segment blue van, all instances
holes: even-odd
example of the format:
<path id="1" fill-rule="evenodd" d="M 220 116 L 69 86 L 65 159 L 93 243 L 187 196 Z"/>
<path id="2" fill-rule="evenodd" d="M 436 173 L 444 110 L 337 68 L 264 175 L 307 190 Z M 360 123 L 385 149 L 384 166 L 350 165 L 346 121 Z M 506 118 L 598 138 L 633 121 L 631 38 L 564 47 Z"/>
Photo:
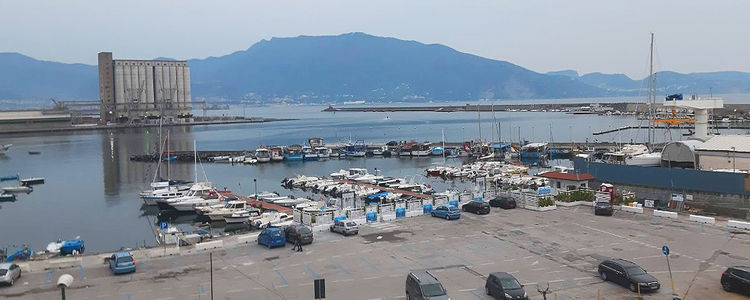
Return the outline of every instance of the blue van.
<path id="1" fill-rule="evenodd" d="M 285 246 L 286 241 L 283 230 L 280 228 L 272 227 L 270 228 L 266 228 L 259 234 L 258 239 L 258 244 L 267 246 L 269 248 L 280 246 L 282 247 Z"/>

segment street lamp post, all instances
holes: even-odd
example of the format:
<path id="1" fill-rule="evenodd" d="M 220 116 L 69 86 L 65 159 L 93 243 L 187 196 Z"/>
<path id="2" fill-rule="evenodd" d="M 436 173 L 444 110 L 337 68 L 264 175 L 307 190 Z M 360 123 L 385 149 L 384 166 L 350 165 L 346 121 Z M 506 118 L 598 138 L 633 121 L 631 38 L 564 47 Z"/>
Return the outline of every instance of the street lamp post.
<path id="1" fill-rule="evenodd" d="M 733 145 L 733 147 L 731 147 L 732 152 L 732 156 L 733 172 L 736 172 L 736 149 Z"/>
<path id="2" fill-rule="evenodd" d="M 254 178 L 253 180 L 255 188 L 255 193 L 254 197 L 256 201 L 258 200 L 257 197 L 258 197 L 257 186 L 257 179 Z"/>
<path id="3" fill-rule="evenodd" d="M 67 274 L 64 274 L 59 277 L 57 284 L 61 291 L 61 299 L 64 300 L 66 299 L 65 290 L 68 287 L 72 284 L 74 279 L 71 275 Z"/>

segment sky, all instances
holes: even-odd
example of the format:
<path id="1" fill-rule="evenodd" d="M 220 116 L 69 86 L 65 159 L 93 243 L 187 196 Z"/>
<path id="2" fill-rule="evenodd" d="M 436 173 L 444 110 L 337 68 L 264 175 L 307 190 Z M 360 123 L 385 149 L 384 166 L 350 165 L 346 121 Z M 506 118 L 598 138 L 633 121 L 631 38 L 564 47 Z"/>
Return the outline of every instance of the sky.
<path id="1" fill-rule="evenodd" d="M 648 76 L 649 41 L 651 32 L 655 33 L 655 69 L 686 73 L 729 70 L 750 72 L 750 17 L 750 1 L 738 0 L 691 1 L 653 0 L 511 0 L 411 1 L 397 0 L 357 1 L 353 0 L 319 1 L 134 0 L 121 1 L 99 0 L 0 0 L 0 52 L 18 52 L 38 59 L 74 63 L 96 64 L 96 52 L 113 51 L 115 58 L 146 59 L 161 57 L 184 59 L 223 55 L 242 50 L 263 39 L 304 35 L 335 35 L 354 32 L 446 45 L 459 51 L 513 63 L 538 72 L 573 69 L 582 74 L 593 72 L 623 73 L 635 79 Z"/>

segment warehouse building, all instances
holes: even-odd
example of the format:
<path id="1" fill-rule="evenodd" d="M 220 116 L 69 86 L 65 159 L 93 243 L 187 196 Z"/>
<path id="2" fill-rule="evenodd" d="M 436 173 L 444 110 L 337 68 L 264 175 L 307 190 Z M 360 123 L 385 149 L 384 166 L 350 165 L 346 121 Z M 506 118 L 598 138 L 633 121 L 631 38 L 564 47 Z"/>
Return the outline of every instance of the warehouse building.
<path id="1" fill-rule="evenodd" d="M 167 122 L 181 122 L 188 121 L 192 116 L 192 105 L 190 87 L 190 71 L 186 61 L 166 60 L 114 60 L 111 52 L 99 52 L 98 57 L 100 104 L 100 117 L 103 123 L 137 123 L 158 120 L 161 115 Z"/>

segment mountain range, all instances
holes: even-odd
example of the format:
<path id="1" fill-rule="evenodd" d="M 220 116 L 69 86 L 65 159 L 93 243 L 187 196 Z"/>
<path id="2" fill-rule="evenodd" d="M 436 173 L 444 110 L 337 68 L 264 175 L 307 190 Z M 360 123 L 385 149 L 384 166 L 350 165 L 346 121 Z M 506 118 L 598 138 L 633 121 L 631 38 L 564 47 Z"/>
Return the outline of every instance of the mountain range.
<path id="1" fill-rule="evenodd" d="M 247 49 L 222 56 L 187 60 L 191 71 L 192 96 L 210 99 L 243 99 L 259 102 L 311 102 L 320 103 L 353 100 L 364 100 L 378 102 L 395 101 L 560 98 L 643 95 L 648 79 L 634 80 L 623 74 L 593 73 L 582 75 L 572 70 L 538 73 L 510 63 L 460 52 L 440 44 L 427 44 L 359 33 L 350 33 L 335 36 L 301 36 L 289 38 L 274 38 L 258 42 Z M 0 99 L 98 99 L 97 66 L 82 64 L 70 64 L 38 60 L 16 53 L 0 53 Z M 710 87 L 714 93 L 737 93 L 750 92 L 750 73 L 734 72 L 690 73 L 660 72 L 656 74 L 658 91 L 665 93 L 708 93 Z"/>

